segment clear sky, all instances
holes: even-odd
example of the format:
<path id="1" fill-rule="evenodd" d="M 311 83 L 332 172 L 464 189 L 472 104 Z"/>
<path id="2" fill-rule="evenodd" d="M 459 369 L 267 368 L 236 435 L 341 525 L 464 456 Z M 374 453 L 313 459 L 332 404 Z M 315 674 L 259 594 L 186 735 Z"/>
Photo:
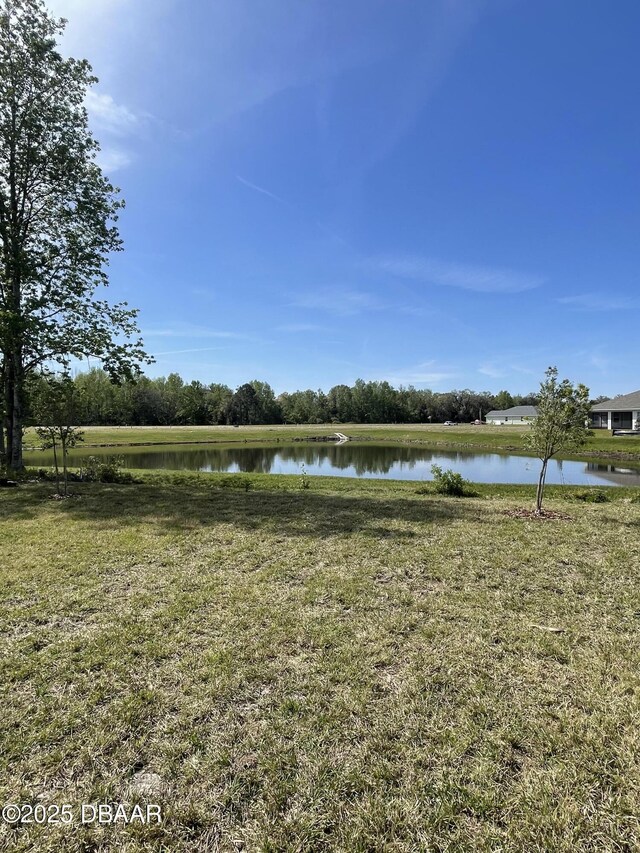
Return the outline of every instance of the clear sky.
<path id="1" fill-rule="evenodd" d="M 126 250 L 112 259 L 110 297 L 137 306 L 147 349 L 158 361 L 146 373 L 237 385 L 254 378 L 270 382 L 276 392 L 374 379 L 442 390 L 456 389 L 534 391 L 551 363 L 562 375 L 589 385 L 592 395 L 626 393 L 640 388 L 638 318 L 640 198 L 640 2 L 634 0 L 253 0 L 48 0 L 49 9 L 70 19 L 63 50 L 90 60 L 100 81 L 88 99 L 92 127 L 102 145 L 101 162 L 128 202 L 119 222 Z"/>

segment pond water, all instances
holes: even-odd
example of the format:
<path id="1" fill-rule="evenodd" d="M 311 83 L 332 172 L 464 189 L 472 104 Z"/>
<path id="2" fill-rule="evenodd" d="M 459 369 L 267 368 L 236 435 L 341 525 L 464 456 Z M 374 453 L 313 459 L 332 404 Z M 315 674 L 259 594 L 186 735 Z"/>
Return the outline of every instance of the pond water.
<path id="1" fill-rule="evenodd" d="M 90 455 L 121 456 L 125 468 L 183 470 L 206 472 L 254 472 L 284 474 L 300 474 L 302 464 L 309 475 L 379 478 L 420 481 L 432 479 L 431 465 L 436 464 L 445 469 L 450 468 L 472 482 L 528 484 L 536 484 L 540 468 L 540 461 L 534 457 L 483 452 L 454 451 L 402 445 L 349 442 L 343 444 L 298 442 L 293 444 L 249 445 L 245 444 L 222 445 L 218 444 L 191 446 L 181 445 L 137 448 L 79 449 L 71 453 L 71 465 L 78 465 Z M 550 460 L 546 482 L 553 484 L 615 486 L 640 486 L 640 466 L 624 462 L 598 463 L 582 461 Z M 34 451 L 25 455 L 25 464 L 35 466 L 54 465 L 51 452 Z"/>

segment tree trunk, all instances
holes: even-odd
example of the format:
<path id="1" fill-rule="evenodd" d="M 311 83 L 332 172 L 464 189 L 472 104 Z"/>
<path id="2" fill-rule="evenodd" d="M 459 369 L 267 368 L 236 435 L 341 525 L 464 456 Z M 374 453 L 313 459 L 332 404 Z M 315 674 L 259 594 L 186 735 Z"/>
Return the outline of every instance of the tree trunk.
<path id="1" fill-rule="evenodd" d="M 64 495 L 67 496 L 68 492 L 68 487 L 67 464 L 67 450 L 66 443 L 65 439 L 62 439 L 62 447 L 63 469 Z"/>
<path id="2" fill-rule="evenodd" d="M 1 360 L 0 375 L 0 463 L 0 468 L 4 468 L 6 464 L 6 446 L 5 441 L 6 419 L 6 395 L 5 378 L 6 374 L 4 357 L 4 353 L 0 353 Z"/>
<path id="3" fill-rule="evenodd" d="M 4 409 L 4 404 L 3 402 L 2 411 L 0 417 L 0 469 L 4 469 L 6 462 L 6 455 L 5 432 L 6 423 Z M 4 402 L 4 380 L 2 380 L 2 390 L 3 392 L 2 397 Z"/>
<path id="4" fill-rule="evenodd" d="M 14 471 L 23 471 L 24 467 L 22 451 L 23 403 L 23 385 L 22 352 L 20 348 L 12 355 L 12 381 L 9 388 L 9 395 L 11 399 L 10 427 L 11 431 L 10 441 L 8 435 L 8 467 Z"/>
<path id="5" fill-rule="evenodd" d="M 535 510 L 536 514 L 541 514 L 546 474 L 548 459 L 544 459 L 542 465 L 537 488 L 536 499 L 536 506 Z"/>
<path id="6" fill-rule="evenodd" d="M 57 458 L 56 441 L 54 435 L 53 442 L 53 446 L 54 462 L 56 481 L 57 489 L 57 493 L 60 494 L 60 487 L 59 470 Z"/>
<path id="7" fill-rule="evenodd" d="M 6 436 L 6 462 L 7 468 L 11 468 L 11 450 L 13 443 L 13 406 L 14 402 L 13 385 L 13 359 L 11 354 L 7 354 L 6 358 L 4 382 L 4 401 L 5 409 L 4 413 Z"/>
<path id="8" fill-rule="evenodd" d="M 23 383 L 22 354 L 21 347 L 9 349 L 5 354 L 4 373 L 3 380 L 5 433 L 6 441 L 5 449 L 7 470 L 20 471 L 24 468 L 22 453 L 23 398 Z"/>

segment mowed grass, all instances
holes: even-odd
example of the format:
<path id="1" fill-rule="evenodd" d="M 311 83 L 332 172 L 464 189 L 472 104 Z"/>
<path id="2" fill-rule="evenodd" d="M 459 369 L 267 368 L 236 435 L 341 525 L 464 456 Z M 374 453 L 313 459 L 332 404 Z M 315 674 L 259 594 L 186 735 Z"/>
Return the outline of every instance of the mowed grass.
<path id="1" fill-rule="evenodd" d="M 525 426 L 504 426 L 463 424 L 453 427 L 445 427 L 439 424 L 339 424 L 335 425 L 321 424 L 317 425 L 287 425 L 231 427 L 227 426 L 123 427 L 84 427 L 84 443 L 80 446 L 114 446 L 156 444 L 231 442 L 287 442 L 315 437 L 331 437 L 338 430 L 351 438 L 360 440 L 421 443 L 432 446 L 457 447 L 523 452 L 523 439 L 529 428 Z M 619 456 L 640 459 L 640 437 L 614 438 L 608 430 L 595 430 L 583 449 L 577 455 L 606 455 L 612 458 Z M 33 429 L 26 431 L 24 442 L 27 450 L 40 445 Z"/>
<path id="2" fill-rule="evenodd" d="M 471 851 L 628 851 L 640 849 L 640 507 L 631 491 L 611 491 L 609 503 L 585 504 L 559 488 L 549 490 L 548 506 L 571 518 L 541 521 L 510 517 L 504 511 L 533 502 L 527 487 L 481 487 L 478 499 L 440 498 L 413 483 L 314 479 L 305 491 L 297 477 L 149 475 L 137 486 L 73 485 L 78 498 L 51 501 L 52 485 L 35 483 L 0 492 L 0 618 L 2 654 L 1 800 L 20 803 L 149 802 L 163 805 L 161 825 L 0 827 L 0 849 L 20 851 Z"/>

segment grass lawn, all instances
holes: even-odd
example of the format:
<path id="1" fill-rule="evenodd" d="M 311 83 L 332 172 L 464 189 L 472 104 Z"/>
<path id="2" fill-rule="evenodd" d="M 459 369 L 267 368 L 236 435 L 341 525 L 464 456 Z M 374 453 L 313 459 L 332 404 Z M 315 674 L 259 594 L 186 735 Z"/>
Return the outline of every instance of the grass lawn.
<path id="1" fill-rule="evenodd" d="M 0 785 L 3 803 L 71 804 L 76 816 L 82 803 L 159 803 L 164 817 L 159 825 L 0 826 L 0 849 L 16 851 L 345 851 L 630 851 L 640 849 L 640 507 L 630 490 L 609 490 L 607 504 L 582 503 L 560 488 L 550 489 L 547 506 L 571 518 L 539 521 L 504 514 L 509 508 L 532 505 L 533 488 L 479 486 L 480 498 L 442 498 L 413 483 L 313 478 L 307 491 L 296 476 L 148 475 L 137 485 L 74 484 L 75 499 L 52 501 L 52 484 L 34 483 L 0 491 L 0 623 L 2 698 Z"/>
<path id="2" fill-rule="evenodd" d="M 318 436 L 332 436 L 338 430 L 355 439 L 378 441 L 424 443 L 431 446 L 460 447 L 523 452 L 522 440 L 529 427 L 525 426 L 460 425 L 455 427 L 420 424 L 389 424 L 383 425 L 353 424 L 331 425 L 310 425 L 245 426 L 237 428 L 225 426 L 123 427 L 84 427 L 84 446 L 110 446 L 160 443 L 173 444 L 184 442 L 246 442 L 289 441 Z M 595 430 L 583 450 L 572 456 L 605 455 L 611 458 L 618 456 L 640 460 L 640 437 L 614 438 L 608 430 Z M 25 448 L 38 447 L 38 440 L 33 430 L 28 430 L 25 436 Z"/>

